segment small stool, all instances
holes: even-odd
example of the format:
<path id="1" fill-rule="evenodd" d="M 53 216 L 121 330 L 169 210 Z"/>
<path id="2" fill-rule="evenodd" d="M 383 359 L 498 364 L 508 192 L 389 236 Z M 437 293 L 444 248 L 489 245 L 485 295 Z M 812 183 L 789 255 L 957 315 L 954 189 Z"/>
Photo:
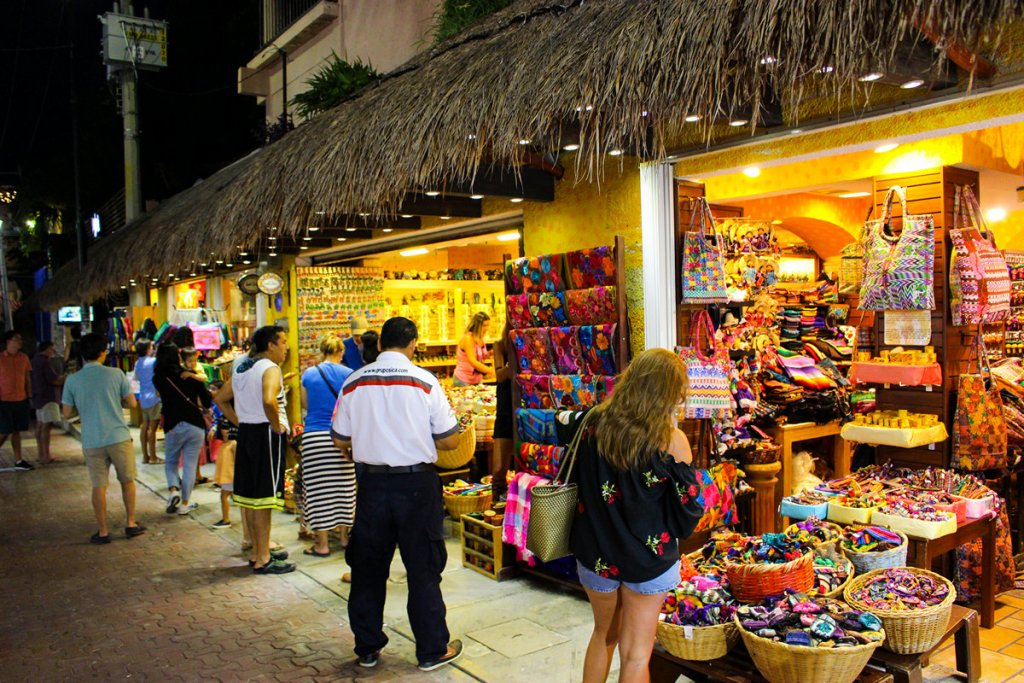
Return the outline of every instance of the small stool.
<path id="1" fill-rule="evenodd" d="M 926 653 L 907 655 L 896 654 L 882 648 L 877 649 L 870 660 L 870 664 L 883 667 L 893 675 L 895 683 L 922 683 L 923 678 L 922 670 L 931 654 L 953 634 L 957 669 L 968 683 L 977 683 L 981 677 L 981 663 L 979 633 L 979 617 L 976 611 L 957 605 L 953 605 L 948 623 L 944 635 L 935 648 Z"/>

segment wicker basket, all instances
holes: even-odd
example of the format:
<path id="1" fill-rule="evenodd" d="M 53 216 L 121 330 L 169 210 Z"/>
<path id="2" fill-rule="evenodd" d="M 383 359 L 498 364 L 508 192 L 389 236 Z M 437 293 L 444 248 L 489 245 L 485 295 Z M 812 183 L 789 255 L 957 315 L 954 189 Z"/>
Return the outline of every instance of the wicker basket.
<path id="1" fill-rule="evenodd" d="M 802 557 L 783 564 L 746 564 L 728 563 L 726 569 L 731 591 L 736 600 L 746 603 L 756 603 L 768 596 L 782 594 L 786 588 L 805 593 L 810 590 L 814 584 L 813 565 L 814 552 L 807 552 Z"/>
<path id="2" fill-rule="evenodd" d="M 825 597 L 835 599 L 841 599 L 846 586 L 848 586 L 856 574 L 855 568 L 852 563 L 848 559 L 842 558 L 847 564 L 847 578 L 843 583 L 834 590 L 821 597 Z"/>
<path id="3" fill-rule="evenodd" d="M 938 574 L 923 569 L 907 567 L 907 570 L 919 575 L 927 576 L 947 586 L 948 594 L 943 602 L 928 608 L 902 611 L 886 611 L 872 608 L 852 597 L 853 593 L 885 570 L 878 569 L 856 577 L 844 590 L 844 599 L 852 608 L 871 612 L 882 621 L 886 635 L 885 648 L 898 654 L 917 654 L 930 651 L 943 637 L 950 616 L 951 608 L 956 596 L 956 589 L 949 580 Z"/>
<path id="4" fill-rule="evenodd" d="M 455 469 L 466 465 L 474 456 L 476 448 L 476 429 L 468 429 L 461 433 L 458 445 L 453 450 L 447 450 L 437 449 L 437 456 L 436 466 L 442 469 Z"/>
<path id="5" fill-rule="evenodd" d="M 492 501 L 492 493 L 489 492 L 485 494 L 475 496 L 443 495 L 443 502 L 448 513 L 454 520 L 461 520 L 461 515 L 473 512 L 481 512 L 490 509 Z"/>
<path id="6" fill-rule="evenodd" d="M 874 570 L 906 566 L 908 543 L 906 535 L 900 532 L 893 532 L 898 534 L 902 541 L 901 545 L 886 551 L 858 553 L 847 550 L 840 540 L 839 547 L 843 553 L 853 564 L 858 575 L 865 574 Z"/>
<path id="7" fill-rule="evenodd" d="M 832 555 L 838 552 L 837 545 L 842 538 L 842 528 L 836 524 L 827 521 L 823 519 L 819 521 L 822 526 L 831 528 L 838 536 L 839 540 L 819 542 L 814 546 L 815 550 L 815 554 L 820 556 L 827 555 Z M 799 529 L 797 524 L 792 524 L 783 531 L 787 536 L 793 533 L 798 533 Z"/>
<path id="8" fill-rule="evenodd" d="M 841 648 L 825 648 L 788 645 L 757 636 L 743 629 L 738 618 L 734 617 L 739 632 L 758 672 L 771 683 L 852 683 L 863 670 L 880 642 Z"/>
<path id="9" fill-rule="evenodd" d="M 753 449 L 743 454 L 740 459 L 743 464 L 768 464 L 777 462 L 781 456 L 782 447 L 778 445 L 765 449 Z"/>
<path id="10" fill-rule="evenodd" d="M 732 622 L 715 626 L 693 627 L 690 631 L 691 638 L 686 637 L 687 629 L 682 626 L 659 621 L 657 628 L 657 641 L 671 654 L 681 659 L 692 661 L 709 661 L 726 655 L 735 645 L 739 638 L 737 626 Z"/>

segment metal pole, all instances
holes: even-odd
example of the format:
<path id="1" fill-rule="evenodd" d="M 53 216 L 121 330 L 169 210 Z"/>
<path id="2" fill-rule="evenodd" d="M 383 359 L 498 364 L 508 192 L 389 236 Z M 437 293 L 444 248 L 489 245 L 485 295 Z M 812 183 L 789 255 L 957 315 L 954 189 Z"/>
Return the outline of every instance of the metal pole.
<path id="1" fill-rule="evenodd" d="M 124 160 L 125 182 L 125 222 L 129 223 L 142 214 L 141 177 L 140 158 L 138 136 L 138 121 L 136 79 L 134 69 L 121 70 L 122 103 L 124 126 Z"/>
<path id="2" fill-rule="evenodd" d="M 0 220 L 0 290 L 2 288 L 4 324 L 4 328 L 7 332 L 13 329 L 13 321 L 10 303 L 10 297 L 6 256 L 7 253 L 5 232 L 7 227 L 4 221 Z"/>

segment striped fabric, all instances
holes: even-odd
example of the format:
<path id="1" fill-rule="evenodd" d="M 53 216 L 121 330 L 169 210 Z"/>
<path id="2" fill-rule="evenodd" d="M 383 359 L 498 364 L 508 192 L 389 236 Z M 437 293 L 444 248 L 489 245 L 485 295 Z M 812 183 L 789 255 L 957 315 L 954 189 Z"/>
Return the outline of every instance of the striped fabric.
<path id="1" fill-rule="evenodd" d="M 303 489 L 301 502 L 305 524 L 310 531 L 327 531 L 339 526 L 351 527 L 354 523 L 356 492 L 355 465 L 352 461 L 344 460 L 334 445 L 329 431 L 305 432 L 302 437 L 302 458 L 301 465 Z"/>
<path id="2" fill-rule="evenodd" d="M 935 232 L 933 218 L 930 214 L 908 215 L 905 194 L 902 188 L 894 186 L 886 194 L 882 219 L 866 221 L 864 228 L 865 257 L 864 262 L 864 276 L 861 286 L 861 300 L 859 306 L 862 310 L 906 310 L 935 309 L 934 288 Z M 903 210 L 902 231 L 898 237 L 890 233 L 891 207 L 894 194 L 899 196 Z"/>

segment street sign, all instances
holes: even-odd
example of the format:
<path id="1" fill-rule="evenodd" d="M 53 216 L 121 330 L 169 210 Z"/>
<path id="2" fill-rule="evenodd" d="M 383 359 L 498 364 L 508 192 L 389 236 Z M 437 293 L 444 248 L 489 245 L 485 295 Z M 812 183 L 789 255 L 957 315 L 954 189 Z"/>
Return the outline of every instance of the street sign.
<path id="1" fill-rule="evenodd" d="M 132 68 L 146 70 L 158 70 L 167 66 L 167 22 L 111 12 L 99 16 L 103 29 L 102 43 L 104 62 L 112 69 Z"/>

